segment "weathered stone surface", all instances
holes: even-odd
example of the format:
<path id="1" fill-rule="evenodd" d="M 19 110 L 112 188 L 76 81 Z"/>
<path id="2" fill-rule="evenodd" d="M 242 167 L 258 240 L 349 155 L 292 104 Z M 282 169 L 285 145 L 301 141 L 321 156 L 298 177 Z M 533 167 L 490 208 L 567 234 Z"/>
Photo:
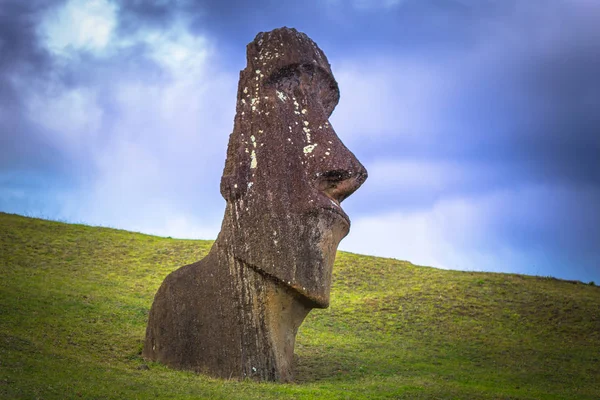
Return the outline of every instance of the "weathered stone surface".
<path id="1" fill-rule="evenodd" d="M 247 47 L 247 66 L 240 74 L 234 130 L 230 137 L 220 190 L 227 203 L 222 229 L 209 255 L 199 262 L 181 268 L 167 276 L 156 295 L 150 314 L 143 354 L 147 359 L 159 361 L 176 368 L 188 369 L 220 377 L 291 381 L 294 343 L 298 328 L 311 308 L 328 307 L 332 268 L 338 243 L 349 232 L 350 222 L 339 203 L 354 192 L 367 178 L 366 170 L 338 138 L 328 120 L 339 99 L 339 90 L 325 55 L 310 38 L 294 29 L 282 28 L 259 34 Z"/>

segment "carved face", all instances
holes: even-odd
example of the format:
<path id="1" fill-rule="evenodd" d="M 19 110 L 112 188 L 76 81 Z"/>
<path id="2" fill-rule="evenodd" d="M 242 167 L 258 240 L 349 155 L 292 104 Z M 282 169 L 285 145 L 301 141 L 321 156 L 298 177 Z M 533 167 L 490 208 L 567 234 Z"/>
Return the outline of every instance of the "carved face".
<path id="1" fill-rule="evenodd" d="M 227 213 L 230 223 L 233 255 L 253 268 L 292 288 L 319 307 L 328 306 L 332 267 L 338 243 L 349 232 L 350 220 L 339 204 L 360 186 L 367 177 L 366 170 L 338 138 L 328 119 L 339 98 L 339 92 L 324 54 L 307 36 L 290 29 L 283 28 L 266 34 L 260 34 L 248 47 L 248 67 L 241 73 L 235 127 L 230 139 L 227 161 L 221 185 L 222 193 L 228 202 Z"/>

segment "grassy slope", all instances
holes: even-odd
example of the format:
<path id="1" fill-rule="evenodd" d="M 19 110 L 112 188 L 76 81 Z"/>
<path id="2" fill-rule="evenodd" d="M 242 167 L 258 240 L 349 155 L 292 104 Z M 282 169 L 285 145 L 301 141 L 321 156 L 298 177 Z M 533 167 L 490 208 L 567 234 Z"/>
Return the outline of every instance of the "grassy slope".
<path id="1" fill-rule="evenodd" d="M 407 262 L 340 252 L 336 261 L 331 308 L 311 311 L 297 338 L 297 383 L 289 385 L 225 381 L 169 369 L 151 362 L 146 370 L 140 354 L 147 315 L 154 294 L 165 275 L 179 266 L 202 258 L 210 248 L 211 242 L 167 239 L 123 231 L 39 220 L 0 213 L 0 398 L 67 398 L 106 399 L 160 398 L 273 399 L 282 397 L 302 399 L 319 398 L 346 399 L 372 398 L 445 399 L 600 399 L 600 288 L 579 283 L 517 275 L 447 271 L 415 266 Z"/>

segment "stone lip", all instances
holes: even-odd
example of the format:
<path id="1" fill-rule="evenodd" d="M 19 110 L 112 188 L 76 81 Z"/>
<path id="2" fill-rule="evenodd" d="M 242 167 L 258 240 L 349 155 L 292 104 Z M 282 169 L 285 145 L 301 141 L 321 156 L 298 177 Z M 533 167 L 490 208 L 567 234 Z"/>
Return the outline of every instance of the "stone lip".
<path id="1" fill-rule="evenodd" d="M 286 27 L 260 33 L 247 47 L 247 67 L 240 72 L 234 128 L 230 136 L 220 190 L 227 203 L 221 230 L 210 252 L 204 259 L 176 270 L 164 280 L 155 297 L 150 313 L 143 353 L 146 359 L 162 362 L 174 368 L 191 370 L 225 378 L 288 381 L 293 379 L 293 351 L 297 330 L 310 309 L 329 307 L 332 271 L 338 244 L 349 232 L 350 220 L 340 203 L 358 189 L 367 178 L 367 171 L 339 139 L 328 119 L 339 100 L 339 89 L 325 54 L 307 35 Z"/>

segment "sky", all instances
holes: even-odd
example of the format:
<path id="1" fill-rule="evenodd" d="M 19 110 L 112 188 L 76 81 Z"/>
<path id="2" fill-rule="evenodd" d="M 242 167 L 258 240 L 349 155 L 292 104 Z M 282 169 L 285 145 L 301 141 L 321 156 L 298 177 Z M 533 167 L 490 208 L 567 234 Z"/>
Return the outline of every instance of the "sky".
<path id="1" fill-rule="evenodd" d="M 228 137 L 233 128 L 239 71 L 245 67 L 245 46 L 260 32 L 288 25 L 311 36 L 328 57 L 341 91 L 341 100 L 330 119 L 339 136 L 370 172 L 367 182 L 341 205 L 352 218 L 352 229 L 339 248 L 356 253 L 396 258 L 439 268 L 529 274 L 600 283 L 600 0 L 306 0 L 302 1 L 98 0 L 0 0 L 0 211 L 71 222 L 113 227 L 178 238 L 215 239 L 226 207 L 219 190 Z"/>

